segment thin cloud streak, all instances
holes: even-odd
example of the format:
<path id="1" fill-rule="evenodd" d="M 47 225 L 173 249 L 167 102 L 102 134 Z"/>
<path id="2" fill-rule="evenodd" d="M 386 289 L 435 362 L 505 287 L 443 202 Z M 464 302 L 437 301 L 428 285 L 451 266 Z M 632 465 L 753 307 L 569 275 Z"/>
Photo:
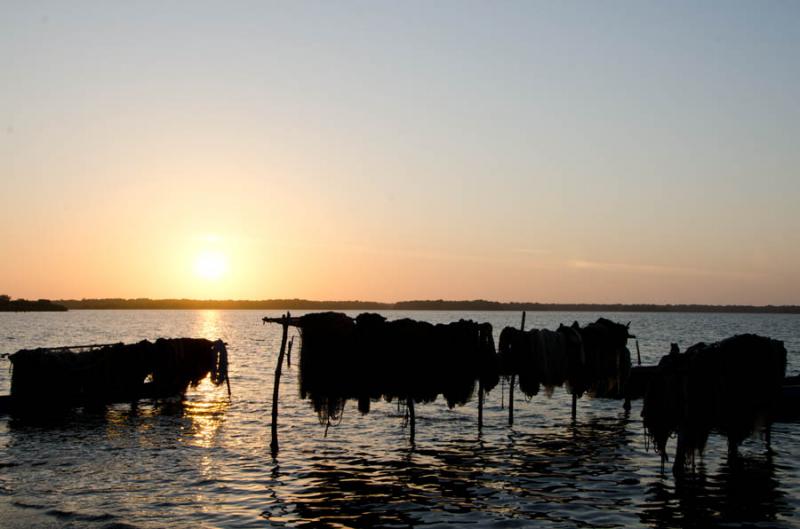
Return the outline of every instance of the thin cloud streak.
<path id="1" fill-rule="evenodd" d="M 738 278 L 756 278 L 763 277 L 763 274 L 755 273 L 734 272 L 688 267 L 681 267 L 661 265 L 618 263 L 573 259 L 566 262 L 568 268 L 619 272 L 626 272 L 655 275 L 672 276 L 717 277 Z"/>

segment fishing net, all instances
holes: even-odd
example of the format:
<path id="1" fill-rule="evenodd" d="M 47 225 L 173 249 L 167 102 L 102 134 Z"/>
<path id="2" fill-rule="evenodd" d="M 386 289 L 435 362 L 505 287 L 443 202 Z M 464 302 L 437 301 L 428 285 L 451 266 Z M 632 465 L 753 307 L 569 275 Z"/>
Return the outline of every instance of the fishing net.
<path id="1" fill-rule="evenodd" d="M 715 431 L 726 437 L 732 451 L 756 430 L 770 423 L 780 403 L 780 395 L 786 367 L 786 350 L 782 342 L 751 334 L 735 336 L 713 344 L 698 343 L 683 353 L 672 353 L 661 358 L 645 396 L 642 415 L 647 434 L 656 452 L 666 459 L 666 445 L 669 438 L 677 433 L 680 448 L 676 457 L 677 463 L 690 461 L 695 454 L 702 454 L 710 434 Z"/>
<path id="2" fill-rule="evenodd" d="M 360 413 L 369 413 L 371 402 L 379 399 L 401 402 L 430 403 L 443 395 L 449 407 L 464 405 L 472 399 L 479 383 L 486 393 L 499 382 L 499 362 L 495 351 L 491 325 L 464 320 L 447 324 L 433 324 L 405 318 L 389 321 L 379 314 L 365 313 L 353 319 L 341 313 L 327 312 L 301 316 L 293 322 L 301 328 L 300 396 L 309 399 L 321 422 L 327 425 L 340 417 L 346 400 L 356 400 Z"/>
<path id="3" fill-rule="evenodd" d="M 11 395 L 18 407 L 32 406 L 41 407 L 130 401 L 145 396 L 166 396 L 184 393 L 189 385 L 196 385 L 210 373 L 213 383 L 218 385 L 227 380 L 227 353 L 223 343 L 200 339 L 180 338 L 176 339 L 159 339 L 154 343 L 145 340 L 134 344 L 112 344 L 99 346 L 23 349 L 9 356 L 13 365 Z"/>
<path id="4" fill-rule="evenodd" d="M 510 327 L 504 328 L 500 335 L 499 354 L 500 372 L 506 377 L 517 375 L 520 389 L 527 397 L 535 396 L 543 386 L 547 395 L 551 395 L 555 387 L 566 385 L 568 391 L 579 397 L 586 393 L 599 397 L 621 398 L 631 367 L 630 353 L 626 346 L 629 335 L 627 326 L 602 318 L 582 328 L 576 323 L 571 326 L 561 325 L 556 331 L 535 329 L 523 331 Z"/>

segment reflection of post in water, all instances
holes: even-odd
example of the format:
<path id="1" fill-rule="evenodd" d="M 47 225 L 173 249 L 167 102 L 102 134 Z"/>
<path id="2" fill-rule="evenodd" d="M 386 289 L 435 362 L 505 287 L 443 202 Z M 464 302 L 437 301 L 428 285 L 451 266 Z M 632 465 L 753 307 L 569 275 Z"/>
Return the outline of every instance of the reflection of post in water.
<path id="1" fill-rule="evenodd" d="M 664 479 L 657 480 L 647 490 L 647 508 L 639 514 L 643 524 L 658 527 L 671 527 L 691 519 L 693 526 L 708 527 L 723 525 L 739 526 L 743 524 L 774 524 L 783 516 L 792 516 L 793 509 L 780 489 L 772 456 L 768 453 L 766 456 L 748 457 L 739 456 L 731 458 L 721 464 L 716 475 L 707 475 L 705 463 L 700 462 L 694 473 L 677 476 L 674 482 L 674 488 Z"/>
<path id="2" fill-rule="evenodd" d="M 329 457 L 324 462 L 314 461 L 307 472 L 297 475 L 281 475 L 276 464 L 269 489 L 273 493 L 267 505 L 263 507 L 262 517 L 273 523 L 309 527 L 361 527 L 384 526 L 414 527 L 420 522 L 409 509 L 409 503 L 421 505 L 420 511 L 427 511 L 435 505 L 422 495 L 414 492 L 419 487 L 408 487 L 404 480 L 414 465 L 406 460 L 400 461 L 375 459 Z M 424 473 L 435 479 L 427 465 Z"/>
<path id="3" fill-rule="evenodd" d="M 554 426 L 537 432 L 535 436 L 524 433 L 514 432 L 508 436 L 510 442 L 491 452 L 484 467 L 492 472 L 493 489 L 504 491 L 504 496 L 511 494 L 523 501 L 509 501 L 504 497 L 504 505 L 518 505 L 509 509 L 513 517 L 532 522 L 521 526 L 533 526 L 540 518 L 568 528 L 577 525 L 572 511 L 562 505 L 574 498 L 578 503 L 588 499 L 581 515 L 586 517 L 590 511 L 599 518 L 608 516 L 616 519 L 634 514 L 634 499 L 638 491 L 638 480 L 632 478 L 631 469 L 635 463 L 631 459 L 632 450 L 629 445 L 633 442 L 627 420 L 622 413 L 614 417 L 589 416 L 569 429 Z"/>
<path id="4" fill-rule="evenodd" d="M 382 453 L 344 457 L 338 451 L 336 457 L 316 452 L 318 459 L 310 459 L 310 470 L 299 475 L 281 475 L 275 469 L 273 478 L 286 478 L 286 486 L 278 479 L 268 487 L 276 493 L 265 508 L 263 516 L 272 522 L 308 527 L 361 527 L 384 526 L 415 527 L 422 524 L 433 510 L 452 512 L 464 512 L 481 508 L 481 497 L 475 490 L 485 490 L 482 480 L 487 464 L 486 452 L 478 442 L 466 441 L 462 443 L 452 443 L 441 449 L 407 449 L 401 459 L 386 458 Z M 496 450 L 499 458 L 502 447 L 489 449 Z"/>

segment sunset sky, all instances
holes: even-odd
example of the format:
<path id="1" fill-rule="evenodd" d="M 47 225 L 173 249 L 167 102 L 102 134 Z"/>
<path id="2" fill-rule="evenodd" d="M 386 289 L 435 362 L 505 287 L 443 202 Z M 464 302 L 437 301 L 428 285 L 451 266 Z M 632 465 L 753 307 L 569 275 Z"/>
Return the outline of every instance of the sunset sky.
<path id="1" fill-rule="evenodd" d="M 800 304 L 800 2 L 372 2 L 50 2 L 0 0 L 0 293 L 29 298 L 134 297 L 370 299 L 380 301 L 445 298 L 562 302 Z"/>

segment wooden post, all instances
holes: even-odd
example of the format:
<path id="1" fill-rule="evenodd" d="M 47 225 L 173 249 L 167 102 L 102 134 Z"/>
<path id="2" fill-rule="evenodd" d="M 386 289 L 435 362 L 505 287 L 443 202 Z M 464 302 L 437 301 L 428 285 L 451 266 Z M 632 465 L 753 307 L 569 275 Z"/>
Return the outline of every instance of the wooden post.
<path id="1" fill-rule="evenodd" d="M 482 430 L 483 418 L 484 394 L 482 382 L 479 378 L 478 387 L 478 426 L 479 434 Z"/>
<path id="2" fill-rule="evenodd" d="M 676 476 L 680 476 L 684 474 L 687 460 L 686 438 L 684 433 L 679 430 L 677 437 L 677 444 L 676 451 L 673 463 L 673 474 Z M 666 456 L 662 454 L 662 469 L 663 467 L 663 462 Z"/>
<path id="3" fill-rule="evenodd" d="M 282 339 L 275 372 L 273 390 L 272 413 L 271 436 L 271 442 L 270 447 L 273 458 L 277 455 L 279 448 L 277 429 L 278 412 L 279 388 L 282 366 L 286 348 L 289 323 L 291 317 L 288 311 L 282 320 Z"/>
<path id="4" fill-rule="evenodd" d="M 771 445 L 771 422 L 770 422 L 765 426 L 765 430 L 764 435 L 767 452 L 768 454 L 772 454 L 773 452 Z"/>
<path id="5" fill-rule="evenodd" d="M 412 397 L 407 398 L 407 405 L 409 413 L 410 440 L 412 448 L 415 444 L 415 414 L 414 401 Z"/>
<path id="6" fill-rule="evenodd" d="M 578 401 L 577 395 L 573 393 L 572 396 L 572 403 L 571 414 L 572 422 L 574 423 L 576 422 L 577 404 L 577 399 Z"/>
<path id="7" fill-rule="evenodd" d="M 509 390 L 509 426 L 513 426 L 514 420 L 514 393 L 515 377 L 515 373 L 512 373 L 510 381 Z M 524 331 L 525 327 L 526 311 L 522 311 L 522 316 L 520 330 Z"/>
<path id="8" fill-rule="evenodd" d="M 637 359 L 638 366 L 641 366 L 641 356 L 640 352 L 639 343 L 637 339 L 636 341 Z"/>

